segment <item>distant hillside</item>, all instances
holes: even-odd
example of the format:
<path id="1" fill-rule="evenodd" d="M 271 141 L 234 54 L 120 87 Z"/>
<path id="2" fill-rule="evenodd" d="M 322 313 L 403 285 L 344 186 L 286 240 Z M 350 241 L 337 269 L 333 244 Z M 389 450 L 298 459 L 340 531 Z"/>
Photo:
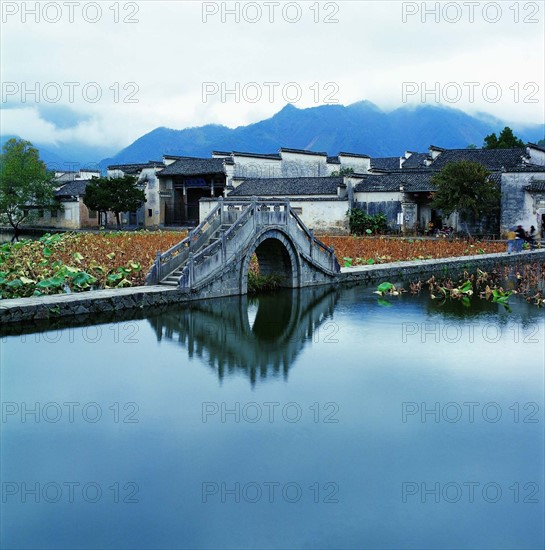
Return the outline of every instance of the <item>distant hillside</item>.
<path id="1" fill-rule="evenodd" d="M 93 147 L 76 144 L 54 145 L 34 143 L 46 163 L 67 168 L 71 162 L 89 166 L 99 162 L 103 169 L 108 165 L 161 159 L 163 154 L 209 157 L 212 150 L 233 150 L 270 153 L 284 147 L 323 151 L 333 155 L 341 151 L 362 153 L 374 156 L 400 156 L 405 150 L 426 151 L 430 144 L 450 148 L 465 147 L 472 143 L 480 147 L 484 137 L 492 132 L 498 133 L 508 124 L 523 141 L 538 141 L 545 136 L 545 125 L 520 126 L 495 119 L 489 115 L 471 116 L 459 110 L 449 108 L 423 105 L 415 108 L 404 106 L 386 114 L 367 100 L 347 106 L 331 105 L 302 109 L 289 105 L 270 118 L 253 124 L 232 129 L 219 125 L 208 125 L 177 130 L 160 127 L 139 138 L 133 143 L 113 156 L 104 158 L 111 151 L 102 146 Z M 1 136 L 1 144 L 11 136 Z"/>
<path id="2" fill-rule="evenodd" d="M 459 110 L 435 106 L 403 107 L 386 114 L 370 102 L 363 101 L 348 106 L 332 105 L 301 109 L 288 105 L 272 117 L 257 123 L 232 129 L 218 125 L 213 125 L 177 130 L 160 127 L 143 136 L 114 156 L 102 161 L 102 165 L 159 160 L 165 154 L 196 156 L 209 156 L 212 150 L 264 152 L 275 152 L 281 147 L 299 148 L 336 154 L 340 151 L 364 153 L 373 156 L 398 156 L 406 150 L 424 151 L 432 144 L 449 148 L 461 148 L 473 143 L 480 147 L 484 137 L 492 132 L 498 133 L 505 125 L 510 125 L 518 136 L 525 141 L 537 141 L 543 138 L 545 131 L 544 124 L 521 128 L 488 116 L 474 117 Z"/>

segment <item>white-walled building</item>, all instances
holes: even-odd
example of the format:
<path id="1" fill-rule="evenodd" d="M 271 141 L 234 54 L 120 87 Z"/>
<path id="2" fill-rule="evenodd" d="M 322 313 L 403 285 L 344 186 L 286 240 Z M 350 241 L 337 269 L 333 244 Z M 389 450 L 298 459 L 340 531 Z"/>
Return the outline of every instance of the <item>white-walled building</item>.
<path id="1" fill-rule="evenodd" d="M 291 206 L 309 228 L 318 228 L 321 232 L 340 233 L 346 233 L 348 229 L 348 220 L 346 215 L 348 202 L 347 193 L 347 184 L 344 177 L 324 177 L 278 178 L 263 178 L 247 179 L 230 192 L 226 200 L 237 199 L 249 200 L 255 197 L 284 200 L 289 200 Z M 204 219 L 217 203 L 217 199 L 201 199 L 200 204 L 200 219 Z"/>
<path id="2" fill-rule="evenodd" d="M 311 178 L 321 178 L 328 177 L 344 169 L 367 172 L 370 167 L 370 158 L 366 155 L 347 153 L 341 153 L 336 157 L 330 157 L 325 153 L 319 153 L 297 149 L 281 148 L 278 153 L 267 154 L 235 151 L 231 152 L 213 151 L 210 158 L 165 155 L 161 162 L 150 162 L 143 164 L 108 165 L 107 177 L 135 176 L 144 187 L 146 194 L 146 202 L 130 225 L 140 225 L 150 228 L 169 226 L 186 226 L 196 225 L 202 217 L 199 207 L 199 200 L 228 196 L 242 183 L 248 180 L 261 180 Z"/>
<path id="3" fill-rule="evenodd" d="M 435 190 L 432 179 L 447 163 L 466 160 L 480 163 L 489 170 L 502 189 L 501 230 L 515 223 L 540 227 L 545 206 L 541 182 L 545 180 L 545 149 L 529 143 L 526 147 L 507 149 L 446 149 L 431 145 L 426 153 L 406 151 L 401 157 L 373 158 L 363 154 L 342 152 L 335 156 L 329 156 L 325 153 L 283 148 L 276 153 L 229 152 L 214 151 L 210 158 L 164 156 L 162 162 L 107 167 L 110 178 L 124 174 L 136 175 L 144 187 L 147 199 L 137 221 L 146 227 L 194 225 L 204 218 L 221 195 L 227 199 L 248 198 L 255 195 L 268 198 L 288 198 L 307 224 L 318 231 L 347 232 L 347 210 L 358 207 L 369 214 L 385 213 L 392 229 L 412 231 L 425 228 L 431 220 L 436 227 L 446 224 L 457 228 L 457 215 L 447 219 L 431 208 L 432 194 Z M 485 220 L 477 220 L 474 226 L 477 232 L 484 231 Z M 344 176 L 342 183 L 335 176 Z"/>
<path id="4" fill-rule="evenodd" d="M 87 208 L 83 201 L 87 184 L 94 178 L 100 177 L 100 171 L 83 169 L 79 171 L 56 171 L 54 180 L 56 187 L 55 196 L 59 203 L 59 208 L 52 210 L 33 209 L 34 213 L 32 220 L 32 225 L 38 227 L 71 230 L 75 229 L 96 228 L 98 224 L 98 213 Z"/>

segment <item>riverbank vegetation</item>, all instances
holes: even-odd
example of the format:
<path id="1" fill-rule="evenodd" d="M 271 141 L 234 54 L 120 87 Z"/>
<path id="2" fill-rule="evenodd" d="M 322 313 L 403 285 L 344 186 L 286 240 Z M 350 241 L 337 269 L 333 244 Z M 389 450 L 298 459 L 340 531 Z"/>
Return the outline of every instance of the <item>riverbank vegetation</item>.
<path id="1" fill-rule="evenodd" d="M 114 288 L 143 285 L 147 274 L 155 259 L 157 251 L 164 252 L 186 236 L 186 232 L 162 231 L 140 231 L 134 232 L 66 233 L 47 235 L 36 241 L 24 241 L 0 245 L 0 298 L 12 298 L 85 291 L 93 289 Z M 341 265 L 366 265 L 408 260 L 417 260 L 500 252 L 505 252 L 505 243 L 490 241 L 476 241 L 441 239 L 409 239 L 382 237 L 324 236 L 320 238 L 328 245 L 335 247 L 335 251 Z M 249 292 L 276 289 L 282 281 L 277 277 L 264 277 L 260 275 L 256 256 L 251 262 L 248 286 Z"/>
<path id="2" fill-rule="evenodd" d="M 473 299 L 479 299 L 501 304 L 509 311 L 509 300 L 512 295 L 519 295 L 528 302 L 541 307 L 545 307 L 545 263 L 537 262 L 514 266 L 503 266 L 499 265 L 486 271 L 479 269 L 471 273 L 466 271 L 459 277 L 432 277 L 426 280 L 411 281 L 405 288 L 396 288 L 391 282 L 382 282 L 374 292 L 380 296 L 379 301 L 380 305 L 391 305 L 384 297 L 399 296 L 403 293 L 419 294 L 427 289 L 432 299 L 437 301 L 440 306 L 448 302 L 459 302 L 465 307 L 470 307 Z"/>
<path id="3" fill-rule="evenodd" d="M 154 261 L 158 250 L 164 251 L 171 247 L 186 236 L 186 232 L 119 232 L 95 234 L 87 233 L 76 234 L 66 233 L 47 235 L 36 241 L 27 240 L 13 243 L 6 243 L 0 246 L 0 298 L 13 298 L 86 291 L 92 289 L 116 288 L 144 285 L 146 275 Z"/>
<path id="4" fill-rule="evenodd" d="M 281 275 L 262 275 L 255 271 L 251 270 L 248 273 L 248 279 L 247 290 L 249 294 L 254 294 L 274 291 L 281 287 L 282 279 Z"/>
<path id="5" fill-rule="evenodd" d="M 319 239 L 329 246 L 333 246 L 337 257 L 341 266 L 353 266 L 379 264 L 401 261 L 420 260 L 473 255 L 506 252 L 506 244 L 498 241 L 474 241 L 462 239 L 444 239 L 379 237 L 375 238 L 348 236 L 323 236 Z"/>

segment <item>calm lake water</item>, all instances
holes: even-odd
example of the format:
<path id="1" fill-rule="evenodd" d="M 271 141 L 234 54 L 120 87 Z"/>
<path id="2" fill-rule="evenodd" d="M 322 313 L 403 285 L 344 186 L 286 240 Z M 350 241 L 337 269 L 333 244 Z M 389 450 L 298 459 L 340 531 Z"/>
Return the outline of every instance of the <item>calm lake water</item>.
<path id="1" fill-rule="evenodd" d="M 543 310 L 514 299 L 511 313 L 496 304 L 478 302 L 468 310 L 457 303 L 441 307 L 426 296 L 391 298 L 391 306 L 380 305 L 369 287 L 319 288 L 296 292 L 287 291 L 253 300 L 238 297 L 149 312 L 146 317 L 83 320 L 48 328 L 28 328 L 4 337 L 1 344 L 2 458 L 1 548 L 162 548 L 226 548 L 535 549 L 544 547 L 544 399 L 545 327 Z"/>
<path id="2" fill-rule="evenodd" d="M 37 233 L 32 234 L 24 233 L 19 233 L 16 239 L 20 241 L 25 240 L 39 240 L 45 232 L 41 234 Z M 0 231 L 0 244 L 13 242 L 16 240 L 14 234 L 10 232 L 4 232 Z"/>

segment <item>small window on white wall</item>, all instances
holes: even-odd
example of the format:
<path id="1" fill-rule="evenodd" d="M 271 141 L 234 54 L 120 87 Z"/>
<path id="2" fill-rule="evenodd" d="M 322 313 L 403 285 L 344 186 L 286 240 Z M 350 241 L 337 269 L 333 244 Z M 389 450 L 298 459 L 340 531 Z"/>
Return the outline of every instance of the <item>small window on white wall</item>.
<path id="1" fill-rule="evenodd" d="M 292 209 L 297 215 L 301 216 L 303 212 L 303 211 L 302 207 L 292 207 Z"/>

